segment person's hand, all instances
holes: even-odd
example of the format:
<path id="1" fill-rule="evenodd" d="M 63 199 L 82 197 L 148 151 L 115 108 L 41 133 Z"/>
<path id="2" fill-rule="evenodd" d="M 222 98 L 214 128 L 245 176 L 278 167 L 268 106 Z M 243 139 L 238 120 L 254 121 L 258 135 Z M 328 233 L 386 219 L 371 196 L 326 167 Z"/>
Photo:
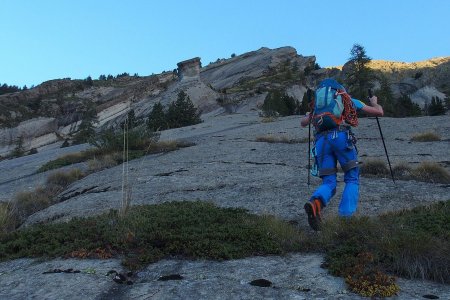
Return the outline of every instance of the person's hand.
<path id="1" fill-rule="evenodd" d="M 370 105 L 372 106 L 376 106 L 378 104 L 377 102 L 378 100 L 376 96 L 371 96 L 373 97 L 369 98 Z"/>

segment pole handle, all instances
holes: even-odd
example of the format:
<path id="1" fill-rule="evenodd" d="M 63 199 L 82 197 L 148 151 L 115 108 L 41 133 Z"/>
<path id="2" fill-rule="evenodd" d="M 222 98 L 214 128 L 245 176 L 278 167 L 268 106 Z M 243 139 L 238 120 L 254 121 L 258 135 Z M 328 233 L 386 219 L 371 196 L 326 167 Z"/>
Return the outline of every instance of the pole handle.
<path id="1" fill-rule="evenodd" d="M 369 98 L 372 98 L 373 96 L 373 94 L 372 89 L 369 88 L 368 90 Z"/>

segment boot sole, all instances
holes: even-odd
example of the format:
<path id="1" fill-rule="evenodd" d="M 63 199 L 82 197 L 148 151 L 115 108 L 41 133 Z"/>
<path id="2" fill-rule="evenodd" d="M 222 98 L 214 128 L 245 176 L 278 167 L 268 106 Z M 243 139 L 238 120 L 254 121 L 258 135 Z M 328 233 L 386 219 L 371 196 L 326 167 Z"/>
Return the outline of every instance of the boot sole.
<path id="1" fill-rule="evenodd" d="M 304 205 L 304 208 L 308 218 L 308 222 L 310 226 L 313 230 L 318 231 L 320 230 L 320 217 L 318 217 L 314 215 L 314 211 L 311 202 L 310 204 L 309 202 Z"/>

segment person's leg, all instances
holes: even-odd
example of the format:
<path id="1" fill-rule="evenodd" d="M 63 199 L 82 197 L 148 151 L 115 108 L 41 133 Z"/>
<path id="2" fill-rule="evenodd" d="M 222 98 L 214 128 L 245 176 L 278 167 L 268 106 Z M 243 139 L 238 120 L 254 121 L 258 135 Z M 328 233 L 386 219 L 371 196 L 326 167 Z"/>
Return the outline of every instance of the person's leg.
<path id="1" fill-rule="evenodd" d="M 336 174 L 332 174 L 330 175 L 326 175 L 321 177 L 322 179 L 322 184 L 315 190 L 310 199 L 311 202 L 315 199 L 320 199 L 323 205 L 326 206 L 330 202 L 331 198 L 335 195 L 336 191 L 337 182 L 336 179 Z"/>
<path id="2" fill-rule="evenodd" d="M 336 155 L 341 166 L 345 173 L 344 178 L 345 185 L 341 200 L 339 207 L 339 215 L 347 217 L 353 215 L 357 208 L 359 193 L 359 169 L 357 161 L 357 153 L 355 148 L 349 138 L 347 133 L 343 132 L 339 134 L 339 138 L 335 141 L 334 146 L 337 147 Z"/>
<path id="3" fill-rule="evenodd" d="M 320 230 L 321 214 L 321 209 L 328 204 L 336 192 L 336 158 L 331 149 L 330 145 L 326 139 L 328 137 L 322 137 L 317 140 L 316 145 L 317 161 L 320 175 L 322 179 L 322 184 L 315 190 L 310 199 L 304 206 L 305 211 L 308 217 L 308 224 L 315 230 Z"/>

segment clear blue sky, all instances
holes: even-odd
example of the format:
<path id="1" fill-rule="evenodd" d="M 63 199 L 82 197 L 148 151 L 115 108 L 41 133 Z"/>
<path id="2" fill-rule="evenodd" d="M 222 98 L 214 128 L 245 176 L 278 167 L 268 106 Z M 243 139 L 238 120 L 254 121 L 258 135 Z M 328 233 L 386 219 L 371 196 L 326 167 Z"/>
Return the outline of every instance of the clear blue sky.
<path id="1" fill-rule="evenodd" d="M 228 58 L 233 52 L 237 55 L 264 47 L 274 48 L 293 45 L 301 55 L 315 55 L 320 66 L 332 66 L 345 64 L 354 43 L 360 43 L 365 47 L 368 55 L 374 59 L 381 59 L 410 62 L 423 60 L 434 57 L 450 55 L 450 0 L 308 0 L 228 0 L 224 1 L 204 0 L 43 0 L 0 0 L 0 83 L 29 87 L 51 79 L 70 77 L 74 79 L 85 78 L 89 75 L 96 79 L 100 74 L 115 75 L 125 72 L 132 74 L 147 75 L 175 69 L 177 62 L 197 56 L 201 57 L 203 66 L 219 58 Z"/>

